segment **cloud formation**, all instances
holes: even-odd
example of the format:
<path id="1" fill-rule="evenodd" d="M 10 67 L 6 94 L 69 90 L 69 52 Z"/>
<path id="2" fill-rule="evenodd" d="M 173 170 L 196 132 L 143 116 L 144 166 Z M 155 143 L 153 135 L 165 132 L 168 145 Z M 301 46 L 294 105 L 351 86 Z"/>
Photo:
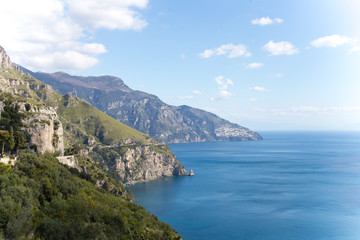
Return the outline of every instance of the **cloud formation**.
<path id="1" fill-rule="evenodd" d="M 231 86 L 233 86 L 233 82 L 228 78 L 226 79 L 222 76 L 217 76 L 215 79 L 216 84 L 218 85 L 218 89 L 220 90 L 216 95 L 216 96 L 211 98 L 211 101 L 217 101 L 226 99 L 234 95 L 232 93 L 228 91 L 228 87 Z"/>
<path id="2" fill-rule="evenodd" d="M 229 86 L 233 86 L 233 84 L 232 80 L 228 79 L 229 78 L 225 79 L 224 78 L 223 76 L 219 76 L 215 78 L 215 82 L 217 83 L 218 87 L 220 90 L 224 90 L 228 89 Z"/>
<path id="3" fill-rule="evenodd" d="M 104 1 L 94 0 L 65 0 L 69 9 L 69 16 L 77 22 L 93 29 L 97 29 L 102 28 L 112 30 L 125 30 L 129 29 L 134 30 L 140 30 L 147 26 L 147 22 L 141 18 L 140 14 L 132 9 L 133 7 L 142 9 L 146 7 L 148 3 L 148 0 L 108 0 Z"/>
<path id="4" fill-rule="evenodd" d="M 192 95 L 188 95 L 186 96 L 180 96 L 177 98 L 182 99 L 192 99 L 195 97 Z"/>
<path id="5" fill-rule="evenodd" d="M 192 90 L 193 94 L 197 95 L 201 95 L 204 93 L 198 90 L 193 90 L 193 92 Z"/>
<path id="6" fill-rule="evenodd" d="M 257 86 L 254 87 L 249 89 L 252 91 L 265 92 L 269 92 L 270 90 L 263 87 Z"/>
<path id="7" fill-rule="evenodd" d="M 270 54 L 271 56 L 286 55 L 292 55 L 298 53 L 299 53 L 299 51 L 292 43 L 285 41 L 275 42 L 271 40 L 271 41 L 264 45 L 262 49 L 267 51 L 271 53 Z"/>
<path id="8" fill-rule="evenodd" d="M 350 107 L 346 106 L 340 107 L 326 107 L 306 106 L 299 106 L 297 107 L 293 107 L 290 109 L 284 110 L 276 109 L 272 109 L 271 112 L 272 112 L 276 115 L 285 116 L 297 116 L 307 114 L 325 114 L 343 112 L 359 112 L 360 110 L 360 106 L 354 106 Z"/>
<path id="9" fill-rule="evenodd" d="M 280 18 L 276 18 L 272 19 L 268 17 L 263 17 L 261 18 L 252 20 L 251 23 L 255 25 L 258 25 L 263 26 L 272 24 L 277 23 L 282 23 L 283 21 L 284 20 Z"/>
<path id="10" fill-rule="evenodd" d="M 343 112 L 350 111 L 360 111 L 360 107 L 323 107 L 323 108 L 312 106 L 301 106 L 299 107 L 294 107 L 289 111 L 296 112 L 328 112 L 339 111 Z"/>
<path id="11" fill-rule="evenodd" d="M 335 35 L 331 35 L 323 37 L 316 39 L 311 42 L 310 41 L 310 45 L 317 48 L 324 47 L 336 47 L 341 46 L 352 41 L 352 38 L 345 36 L 341 36 L 337 34 L 333 34 Z"/>
<path id="12" fill-rule="evenodd" d="M 360 50 L 360 46 L 356 46 L 352 47 L 349 51 L 351 53 L 359 52 Z"/>
<path id="13" fill-rule="evenodd" d="M 246 66 L 247 69 L 253 70 L 258 69 L 262 67 L 263 67 L 264 64 L 259 62 L 254 62 L 256 63 L 251 63 Z"/>
<path id="14" fill-rule="evenodd" d="M 0 27 L 5 34 L 0 34 L 0 41 L 3 47 L 7 50 L 13 61 L 33 70 L 52 71 L 56 70 L 75 71 L 79 71 L 87 69 L 93 66 L 99 62 L 97 56 L 106 52 L 106 47 L 102 44 L 93 42 L 89 40 L 94 32 L 99 29 L 122 30 L 140 30 L 147 25 L 146 21 L 142 19 L 139 13 L 133 9 L 136 8 L 141 9 L 147 7 L 148 0 L 109 0 L 103 1 L 89 0 L 85 1 L 75 0 L 13 0 L 2 3 L 0 10 Z"/>
<path id="15" fill-rule="evenodd" d="M 224 44 L 217 48 L 211 49 L 207 49 L 203 51 L 204 52 L 197 54 L 202 58 L 209 58 L 214 56 L 225 55 L 229 58 L 234 58 L 242 56 L 248 57 L 252 54 L 248 51 L 246 46 L 242 44 L 235 45 L 233 44 Z"/>

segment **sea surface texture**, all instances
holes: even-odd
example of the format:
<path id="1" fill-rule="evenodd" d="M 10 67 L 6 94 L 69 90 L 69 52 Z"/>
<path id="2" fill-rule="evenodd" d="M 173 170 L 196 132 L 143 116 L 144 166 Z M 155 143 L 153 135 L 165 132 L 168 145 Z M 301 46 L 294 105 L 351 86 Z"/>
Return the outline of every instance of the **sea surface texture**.
<path id="1" fill-rule="evenodd" d="M 360 132 L 263 132 L 264 141 L 248 142 L 220 142 L 177 144 L 170 145 L 171 149 L 186 168 L 195 170 L 195 177 L 175 177 L 147 183 L 141 183 L 130 187 L 135 197 L 135 202 L 141 205 L 177 230 L 185 240 L 225 239 L 264 240 L 360 240 Z"/>

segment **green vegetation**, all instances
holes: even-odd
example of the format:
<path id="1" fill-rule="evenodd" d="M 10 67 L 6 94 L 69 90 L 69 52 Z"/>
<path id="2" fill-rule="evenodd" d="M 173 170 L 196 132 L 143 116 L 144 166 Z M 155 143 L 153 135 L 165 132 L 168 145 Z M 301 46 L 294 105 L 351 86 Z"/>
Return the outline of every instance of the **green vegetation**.
<path id="1" fill-rule="evenodd" d="M 65 95 L 62 100 L 58 105 L 58 113 L 61 118 L 64 128 L 65 129 L 71 129 L 71 134 L 70 132 L 66 143 L 74 143 L 74 141 L 81 144 L 85 142 L 88 136 L 96 137 L 99 142 L 106 144 L 117 142 L 121 142 L 122 140 L 131 138 L 140 143 L 144 144 L 155 143 L 150 137 L 127 126 L 114 119 L 93 107 L 85 101 L 70 95 Z"/>
<path id="2" fill-rule="evenodd" d="M 121 197 L 116 193 L 95 187 L 92 182 L 86 179 L 86 175 L 81 174 L 62 165 L 50 154 L 41 155 L 25 151 L 20 154 L 18 161 L 13 168 L 0 164 L 0 238 L 15 239 L 98 239 L 180 239 L 180 237 L 168 224 L 160 222 L 156 217 L 150 214 L 143 208 L 132 203 L 125 197 Z"/>
<path id="3" fill-rule="evenodd" d="M 157 217 L 150 214 L 143 208 L 131 203 L 132 198 L 131 193 L 127 192 L 116 173 L 116 161 L 127 149 L 143 145 L 149 145 L 154 146 L 160 144 L 148 136 L 130 128 L 91 106 L 90 104 L 71 95 L 60 96 L 51 87 L 24 73 L 15 69 L 0 69 L 0 108 L 1 112 L 0 121 L 0 146 L 9 153 L 16 153 L 18 157 L 14 167 L 0 164 L 0 239 L 145 239 L 180 239 L 179 235 L 168 224 L 160 222 Z M 75 155 L 78 162 L 78 168 L 71 168 L 60 164 L 55 157 L 57 153 L 41 155 L 37 151 L 37 145 L 28 145 L 34 135 L 42 133 L 32 125 L 50 126 L 53 119 L 54 121 L 53 130 L 58 130 L 62 125 L 64 129 L 64 140 L 67 154 Z M 55 147 L 59 142 L 61 131 L 57 131 L 50 140 Z M 165 147 L 158 147 L 159 152 L 171 154 L 170 150 Z M 54 120 L 56 116 L 50 110 L 50 106 L 55 108 L 60 121 Z M 141 157 L 139 162 L 145 162 L 145 157 Z M 50 112 L 49 118 L 41 117 Z M 31 151 L 22 149 L 30 147 Z"/>
<path id="4" fill-rule="evenodd" d="M 12 99 L 5 100 L 5 105 L 1 113 L 0 126 L 0 141 L 2 144 L 2 153 L 4 153 L 4 150 L 11 152 L 17 151 L 20 149 L 25 149 L 29 141 L 25 136 L 21 129 L 25 125 L 21 121 L 25 115 L 19 112 L 19 108 L 18 105 L 13 103 Z"/>

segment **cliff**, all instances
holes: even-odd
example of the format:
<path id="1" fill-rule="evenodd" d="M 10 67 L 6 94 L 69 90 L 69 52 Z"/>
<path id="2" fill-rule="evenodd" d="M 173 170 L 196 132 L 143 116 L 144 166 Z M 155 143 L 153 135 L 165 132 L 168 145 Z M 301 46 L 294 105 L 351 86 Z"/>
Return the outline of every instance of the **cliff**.
<path id="1" fill-rule="evenodd" d="M 27 126 L 22 128 L 30 137 L 30 145 L 35 145 L 38 152 L 43 153 L 48 152 L 52 153 L 57 152 L 62 156 L 64 154 L 64 150 L 63 129 L 62 124 L 54 108 L 45 106 L 39 107 L 29 104 L 28 105 L 28 111 L 26 108 L 25 103 L 20 103 L 18 104 L 20 112 L 26 113 L 24 118 L 22 122 Z"/>
<path id="2" fill-rule="evenodd" d="M 11 104 L 22 116 L 22 130 L 29 139 L 29 146 L 39 152 L 57 152 L 61 155 L 65 154 L 79 154 L 88 159 L 99 164 L 104 169 L 111 174 L 115 173 L 122 182 L 128 184 L 135 182 L 154 180 L 160 177 L 178 175 L 187 175 L 187 171 L 171 152 L 167 146 L 156 141 L 150 137 L 123 124 L 95 108 L 87 102 L 69 94 L 62 96 L 55 92 L 52 87 L 41 82 L 28 74 L 21 71 L 12 63 L 4 50 L 0 50 L 2 58 L 0 60 L 6 68 L 0 68 L 0 105 Z"/>
<path id="3" fill-rule="evenodd" d="M 94 160 L 109 172 L 114 173 L 126 184 L 131 184 L 137 182 L 154 180 L 166 176 L 183 175 L 187 175 L 187 171 L 170 151 L 169 147 L 156 141 L 152 138 L 129 127 L 119 122 L 102 112 L 93 107 L 85 101 L 69 94 L 66 94 L 58 106 L 58 112 L 61 117 L 66 133 L 65 144 L 68 148 L 80 146 L 81 150 L 78 151 Z"/>
<path id="4" fill-rule="evenodd" d="M 73 76 L 63 72 L 53 73 L 33 72 L 23 69 L 33 76 L 50 85 L 58 92 L 62 94 L 70 93 L 89 102 L 97 108 L 123 123 L 144 133 L 149 135 L 159 141 L 165 143 L 201 142 L 206 141 L 238 141 L 259 140 L 263 139 L 259 134 L 237 124 L 232 123 L 213 114 L 205 111 L 187 106 L 172 106 L 165 103 L 156 96 L 144 92 L 133 90 L 126 85 L 120 78 L 109 76 L 89 77 Z"/>
<path id="5" fill-rule="evenodd" d="M 46 99 L 47 94 L 43 94 L 45 90 L 50 92 L 47 95 L 56 94 L 51 88 L 50 86 L 42 84 L 35 84 L 35 80 L 31 76 L 20 71 L 11 61 L 4 50 L 0 46 L 0 60 L 1 64 L 0 73 L 0 91 L 1 95 L 0 102 L 0 111 L 4 112 L 4 107 L 7 106 L 11 112 L 11 109 L 22 116 L 21 120 L 22 124 L 21 131 L 28 139 L 28 147 L 36 148 L 38 152 L 43 153 L 48 152 L 52 153 L 57 151 L 60 155 L 64 155 L 63 129 L 62 124 L 54 108 L 40 103 L 41 97 L 45 97 Z"/>

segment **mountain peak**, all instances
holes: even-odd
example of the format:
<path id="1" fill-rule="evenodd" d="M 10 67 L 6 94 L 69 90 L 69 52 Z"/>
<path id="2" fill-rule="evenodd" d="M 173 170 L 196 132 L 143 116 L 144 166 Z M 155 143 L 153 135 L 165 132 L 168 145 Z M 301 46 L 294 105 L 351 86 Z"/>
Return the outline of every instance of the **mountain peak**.
<path id="1" fill-rule="evenodd" d="M 5 50 L 1 45 L 0 47 L 0 69 L 12 69 L 19 70 L 19 66 L 11 62 L 10 58 L 7 54 Z"/>
<path id="2" fill-rule="evenodd" d="M 9 56 L 7 54 L 4 48 L 0 46 L 0 68 L 9 69 L 13 68 L 12 65 L 12 63 Z"/>

